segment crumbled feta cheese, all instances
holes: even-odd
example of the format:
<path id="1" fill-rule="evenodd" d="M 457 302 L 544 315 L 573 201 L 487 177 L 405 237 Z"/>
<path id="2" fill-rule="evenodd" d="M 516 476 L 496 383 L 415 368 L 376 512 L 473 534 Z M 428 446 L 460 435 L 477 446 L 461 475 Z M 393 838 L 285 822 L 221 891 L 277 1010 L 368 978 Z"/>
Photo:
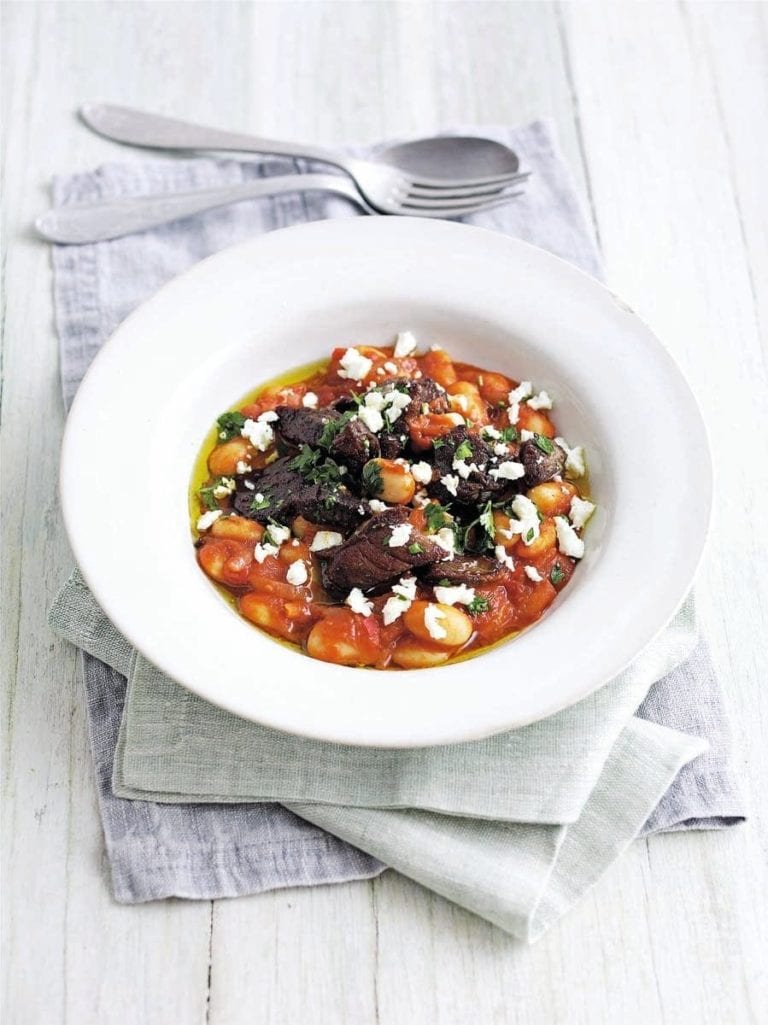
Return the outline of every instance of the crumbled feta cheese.
<path id="1" fill-rule="evenodd" d="M 259 564 L 263 563 L 268 556 L 277 556 L 279 549 L 277 546 L 269 543 L 258 543 L 254 549 L 254 557 Z"/>
<path id="2" fill-rule="evenodd" d="M 582 477 L 586 472 L 585 452 L 583 446 L 578 446 L 571 448 L 563 438 L 558 437 L 554 441 L 566 452 L 566 461 L 565 465 L 566 475 L 572 477 Z"/>
<path id="3" fill-rule="evenodd" d="M 197 519 L 196 527 L 198 531 L 203 531 L 209 529 L 215 521 L 221 517 L 224 511 L 218 509 L 205 512 Z"/>
<path id="4" fill-rule="evenodd" d="M 302 404 L 304 407 L 313 409 L 318 407 L 318 397 L 316 393 L 310 391 L 305 394 L 302 399 Z"/>
<path id="5" fill-rule="evenodd" d="M 245 488 L 252 491 L 255 490 L 255 486 L 253 482 L 245 479 L 244 484 Z M 263 499 L 263 495 L 257 500 L 261 501 Z"/>
<path id="6" fill-rule="evenodd" d="M 527 404 L 534 410 L 550 410 L 553 408 L 553 404 L 552 400 L 547 392 L 543 390 L 541 392 L 527 400 Z"/>
<path id="7" fill-rule="evenodd" d="M 213 488 L 213 492 L 214 497 L 220 499 L 225 498 L 231 494 L 236 490 L 236 486 L 235 482 L 232 478 L 222 477 L 218 485 Z"/>
<path id="8" fill-rule="evenodd" d="M 519 533 L 523 540 L 524 544 L 529 545 L 539 536 L 539 518 L 535 504 L 524 495 L 516 495 L 511 504 L 511 508 L 518 520 L 510 520 L 509 529 L 514 533 Z"/>
<path id="9" fill-rule="evenodd" d="M 388 541 L 388 546 L 392 548 L 405 546 L 408 542 L 413 530 L 413 526 L 407 522 L 393 527 L 391 535 Z"/>
<path id="10" fill-rule="evenodd" d="M 535 439 L 535 432 L 526 429 L 522 429 L 520 433 L 520 437 L 522 442 Z"/>
<path id="11" fill-rule="evenodd" d="M 496 560 L 505 566 L 510 570 L 514 570 L 515 565 L 512 556 L 508 554 L 505 548 L 501 545 L 496 545 L 494 551 Z"/>
<path id="12" fill-rule="evenodd" d="M 342 379 L 350 379 L 360 383 L 365 378 L 370 371 L 373 364 L 371 360 L 362 354 L 355 348 L 348 348 L 340 360 L 338 374 Z"/>
<path id="13" fill-rule="evenodd" d="M 439 479 L 440 481 L 449 493 L 456 497 L 459 481 L 459 477 L 455 475 L 445 475 Z"/>
<path id="14" fill-rule="evenodd" d="M 417 341 L 414 335 L 408 331 L 398 333 L 394 350 L 394 357 L 401 358 L 411 355 L 415 350 L 417 345 Z"/>
<path id="15" fill-rule="evenodd" d="M 482 438 L 485 440 L 491 440 L 496 441 L 500 440 L 502 436 L 501 432 L 492 426 L 489 425 L 483 428 L 482 433 Z"/>
<path id="16" fill-rule="evenodd" d="M 583 557 L 585 549 L 584 541 L 577 535 L 574 529 L 565 517 L 561 516 L 556 516 L 554 520 L 557 534 L 558 548 L 563 554 L 572 558 L 579 559 Z"/>
<path id="17" fill-rule="evenodd" d="M 406 611 L 410 608 L 416 596 L 416 579 L 403 577 L 392 589 L 394 593 L 383 606 L 382 613 L 384 625 L 389 625 L 400 617 Z"/>
<path id="18" fill-rule="evenodd" d="M 299 586 L 307 582 L 308 578 L 308 573 L 306 563 L 302 560 L 297 560 L 290 565 L 287 572 L 286 577 L 287 582 L 295 586 Z"/>
<path id="19" fill-rule="evenodd" d="M 268 422 L 260 419 L 255 421 L 247 418 L 241 430 L 241 435 L 245 437 L 259 451 L 266 451 L 274 441 L 274 431 Z"/>
<path id="20" fill-rule="evenodd" d="M 446 526 L 439 529 L 432 539 L 446 552 L 451 559 L 455 556 L 455 544 L 456 536 L 454 530 L 450 527 Z"/>
<path id="21" fill-rule="evenodd" d="M 291 546 L 294 547 L 298 547 L 300 543 L 298 539 L 294 538 L 291 542 Z"/>
<path id="22" fill-rule="evenodd" d="M 408 408 L 412 401 L 409 394 L 394 389 L 386 395 L 388 406 L 387 416 L 391 423 L 399 418 L 404 410 Z"/>
<path id="23" fill-rule="evenodd" d="M 498 468 L 491 469 L 488 474 L 495 479 L 516 480 L 522 478 L 525 474 L 525 469 L 523 464 L 515 461 L 508 460 L 499 464 Z"/>
<path id="24" fill-rule="evenodd" d="M 509 405 L 522 402 L 534 393 L 533 392 L 531 381 L 522 381 L 518 386 L 518 387 L 510 391 L 508 395 L 508 401 Z"/>
<path id="25" fill-rule="evenodd" d="M 365 617 L 371 616 L 373 608 L 373 603 L 365 598 L 360 588 L 353 588 L 349 593 L 344 603 L 349 606 L 352 611 Z"/>
<path id="26" fill-rule="evenodd" d="M 279 524 L 269 524 L 265 531 L 265 536 L 270 543 L 279 547 L 290 538 L 291 534 L 290 528 Z"/>
<path id="27" fill-rule="evenodd" d="M 411 465 L 411 474 L 418 483 L 423 484 L 428 484 L 432 478 L 432 468 L 430 464 L 425 461 L 419 461 Z"/>
<path id="28" fill-rule="evenodd" d="M 434 604 L 427 604 L 424 610 L 424 623 L 430 636 L 435 640 L 439 640 L 443 639 L 447 636 L 447 632 L 443 626 L 441 626 L 439 621 L 446 618 L 446 614 Z"/>
<path id="29" fill-rule="evenodd" d="M 376 433 L 382 430 L 384 424 L 384 420 L 381 413 L 375 409 L 366 405 L 361 405 L 358 410 L 359 418 L 371 432 Z"/>
<path id="30" fill-rule="evenodd" d="M 430 497 L 425 489 L 420 489 L 415 493 L 412 501 L 415 508 L 423 508 L 430 503 Z"/>
<path id="31" fill-rule="evenodd" d="M 382 391 L 374 389 L 367 392 L 364 401 L 364 406 L 366 407 L 380 412 L 383 411 L 386 405 L 386 399 L 384 394 Z"/>
<path id="32" fill-rule="evenodd" d="M 530 565 L 526 565 L 524 568 L 524 572 L 529 579 L 534 582 L 542 582 L 544 578 L 541 576 L 536 568 Z"/>
<path id="33" fill-rule="evenodd" d="M 398 368 L 396 364 L 390 361 L 384 362 L 384 370 L 391 374 L 395 374 L 398 372 Z"/>
<path id="34" fill-rule="evenodd" d="M 582 529 L 592 515 L 596 507 L 594 503 L 574 495 L 570 505 L 569 516 L 574 529 Z"/>
<path id="35" fill-rule="evenodd" d="M 456 426 L 465 426 L 465 419 L 459 413 L 455 412 L 450 412 L 444 415 Z"/>
<path id="36" fill-rule="evenodd" d="M 498 456 L 502 456 L 509 455 L 509 449 L 506 443 L 502 442 L 496 442 L 493 447 L 494 453 Z"/>
<path id="37" fill-rule="evenodd" d="M 383 501 L 373 498 L 375 499 L 370 499 L 368 503 L 369 507 L 372 512 L 381 512 L 385 511 L 389 507 Z"/>
<path id="38" fill-rule="evenodd" d="M 257 422 L 264 423 L 271 423 L 276 422 L 279 418 L 278 414 L 273 410 L 268 410 L 261 414 L 257 418 Z"/>
<path id="39" fill-rule="evenodd" d="M 507 412 L 508 420 L 511 425 L 516 425 L 519 419 L 520 411 L 520 404 L 517 401 L 509 406 Z"/>
<path id="40" fill-rule="evenodd" d="M 436 586 L 433 588 L 434 594 L 438 602 L 442 604 L 452 605 L 457 604 L 470 605 L 475 599 L 475 589 L 464 584 L 454 586 Z"/>
<path id="41" fill-rule="evenodd" d="M 465 460 L 453 459 L 452 467 L 462 479 L 468 479 L 468 478 L 472 472 L 479 472 L 479 467 L 473 462 L 468 464 Z"/>
<path id="42" fill-rule="evenodd" d="M 385 376 L 385 371 L 383 367 L 378 367 L 375 373 L 379 376 Z"/>
<path id="43" fill-rule="evenodd" d="M 310 547 L 310 551 L 320 551 L 340 545 L 343 540 L 343 536 L 339 532 L 321 530 L 316 533 L 313 538 Z"/>
<path id="44" fill-rule="evenodd" d="M 236 463 L 236 472 L 241 475 L 246 473 L 250 471 L 251 467 L 247 462 L 241 460 Z"/>
<path id="45" fill-rule="evenodd" d="M 450 400 L 452 404 L 457 405 L 462 412 L 465 415 L 469 407 L 469 401 L 466 395 L 459 394 L 451 395 Z"/>

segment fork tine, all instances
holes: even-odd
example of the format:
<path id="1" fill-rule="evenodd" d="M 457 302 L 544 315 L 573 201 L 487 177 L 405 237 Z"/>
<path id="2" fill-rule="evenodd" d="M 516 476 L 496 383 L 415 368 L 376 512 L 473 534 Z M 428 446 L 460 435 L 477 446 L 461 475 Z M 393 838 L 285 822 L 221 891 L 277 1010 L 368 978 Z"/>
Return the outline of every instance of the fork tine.
<path id="1" fill-rule="evenodd" d="M 483 202 L 468 204 L 463 207 L 414 207 L 402 206 L 400 215 L 405 215 L 448 219 L 467 216 L 471 214 L 488 211 L 508 203 L 515 198 L 524 195 L 524 190 L 508 193 L 501 198 Z"/>
<path id="2" fill-rule="evenodd" d="M 524 183 L 530 176 L 531 172 L 525 172 L 498 179 L 495 183 L 478 184 L 446 185 L 440 188 L 423 186 L 417 184 L 409 185 L 407 193 L 409 197 L 433 198 L 441 200 L 445 198 L 491 195 L 505 188 Z"/>
<path id="3" fill-rule="evenodd" d="M 419 196 L 406 195 L 396 201 L 398 206 L 412 210 L 460 210 L 466 207 L 504 199 L 509 193 L 509 189 L 497 189 L 492 192 L 458 197 L 430 198 Z"/>
<path id="4" fill-rule="evenodd" d="M 430 178 L 408 173 L 404 175 L 408 180 L 411 187 L 415 187 L 439 190 L 466 187 L 474 188 L 488 185 L 501 184 L 522 174 L 530 174 L 530 172 L 517 172 L 509 174 L 460 179 Z"/>

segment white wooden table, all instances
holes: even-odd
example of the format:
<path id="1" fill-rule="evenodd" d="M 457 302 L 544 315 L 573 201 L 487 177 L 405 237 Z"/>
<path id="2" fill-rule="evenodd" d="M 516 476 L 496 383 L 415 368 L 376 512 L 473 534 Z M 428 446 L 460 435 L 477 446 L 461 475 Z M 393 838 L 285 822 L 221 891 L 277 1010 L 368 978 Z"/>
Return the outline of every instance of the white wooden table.
<path id="1" fill-rule="evenodd" d="M 573 1023 L 734 1023 L 767 1021 L 766 840 L 768 717 L 765 638 L 768 579 L 766 534 L 768 387 L 764 346 L 768 327 L 768 9 L 760 4 L 336 3 L 34 3 L 4 4 L 5 319 L 3 400 L 4 514 L 4 988 L 7 1025 L 231 1023 L 298 1025 Z M 517 123 L 546 114 L 556 121 L 565 153 L 587 194 L 612 286 L 646 317 L 675 353 L 700 397 L 711 429 L 719 476 L 718 513 L 699 592 L 702 618 L 734 712 L 737 752 L 752 794 L 750 825 L 723 833 L 671 835 L 637 843 L 575 911 L 531 949 L 391 872 L 374 882 L 281 892 L 230 901 L 118 906 L 110 898 L 73 652 L 51 636 L 45 624 L 46 606 L 71 567 L 55 494 L 58 448 L 62 425 L 48 251 L 29 231 L 33 216 L 47 206 L 50 175 L 141 156 L 95 137 L 74 122 L 73 109 L 85 99 L 106 99 L 277 136 L 332 142 L 429 131 L 456 123 Z"/>

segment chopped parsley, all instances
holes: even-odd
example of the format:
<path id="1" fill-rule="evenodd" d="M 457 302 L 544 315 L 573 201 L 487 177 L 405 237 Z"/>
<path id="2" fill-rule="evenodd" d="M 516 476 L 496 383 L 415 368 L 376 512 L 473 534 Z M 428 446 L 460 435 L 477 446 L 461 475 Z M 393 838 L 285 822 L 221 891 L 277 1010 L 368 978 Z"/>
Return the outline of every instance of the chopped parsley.
<path id="1" fill-rule="evenodd" d="M 414 555 L 423 554 L 424 550 L 423 546 L 419 542 L 415 542 L 408 547 L 408 552 Z"/>
<path id="2" fill-rule="evenodd" d="M 501 434 L 501 440 L 506 443 L 517 441 L 519 438 L 519 434 L 518 429 L 514 426 L 507 426 L 502 429 Z"/>
<path id="3" fill-rule="evenodd" d="M 370 460 L 363 468 L 361 479 L 362 486 L 368 494 L 375 496 L 379 494 L 383 491 L 383 482 L 380 464 L 375 460 Z"/>
<path id="4" fill-rule="evenodd" d="M 437 450 L 445 444 L 445 440 L 443 437 L 439 437 L 432 440 L 433 449 Z"/>
<path id="5" fill-rule="evenodd" d="M 553 566 L 549 575 L 551 583 L 555 586 L 559 585 L 565 578 L 565 574 L 559 562 L 556 562 Z"/>
<path id="6" fill-rule="evenodd" d="M 453 457 L 458 460 L 465 460 L 471 458 L 474 454 L 471 446 L 468 440 L 464 439 L 456 449 Z"/>
<path id="7" fill-rule="evenodd" d="M 488 501 L 479 517 L 479 522 L 489 536 L 493 540 L 495 537 L 495 526 L 493 518 L 492 502 Z"/>
<path id="8" fill-rule="evenodd" d="M 213 484 L 203 487 L 199 490 L 199 497 L 205 508 L 212 511 L 219 508 L 218 502 L 213 492 L 215 487 L 217 487 L 219 483 L 219 478 Z"/>
<path id="9" fill-rule="evenodd" d="M 219 439 L 223 441 L 230 440 L 235 437 L 240 435 L 242 428 L 247 420 L 242 413 L 235 411 L 225 413 L 218 417 L 217 422 L 219 430 Z"/>
<path id="10" fill-rule="evenodd" d="M 303 445 L 298 455 L 289 462 L 288 467 L 297 470 L 308 483 L 322 485 L 335 486 L 341 483 L 342 476 L 340 466 L 332 459 L 324 456 L 320 451 L 314 450 L 308 445 Z"/>
<path id="11" fill-rule="evenodd" d="M 540 435 L 536 435 L 535 442 L 536 446 L 543 452 L 546 454 L 552 454 L 554 451 L 554 446 L 550 439 L 547 438 Z"/>
<path id="12" fill-rule="evenodd" d="M 428 533 L 435 533 L 442 528 L 451 524 L 451 520 L 447 514 L 447 508 L 436 502 L 432 502 L 424 507 L 424 511 L 426 519 L 426 524 Z"/>
<path id="13" fill-rule="evenodd" d="M 532 526 L 527 532 L 525 536 L 525 541 L 528 542 L 532 541 L 534 537 L 535 531 Z"/>
<path id="14" fill-rule="evenodd" d="M 474 599 L 466 606 L 466 610 L 472 617 L 488 611 L 490 604 L 489 598 L 484 595 L 476 595 Z"/>
<path id="15" fill-rule="evenodd" d="M 254 512 L 268 508 L 271 504 L 270 498 L 260 494 L 258 494 L 252 498 L 249 511 Z"/>
<path id="16" fill-rule="evenodd" d="M 493 519 L 493 509 L 492 502 L 488 501 L 483 507 L 476 519 L 471 522 L 464 528 L 463 537 L 463 545 L 466 550 L 482 551 L 494 547 L 495 527 Z M 478 536 L 477 527 L 482 528 L 482 536 Z"/>
<path id="17" fill-rule="evenodd" d="M 355 412 L 350 410 L 344 413 L 338 418 L 329 420 L 325 425 L 321 434 L 318 440 L 318 445 L 324 448 L 329 449 L 336 437 L 352 419 L 356 416 Z"/>

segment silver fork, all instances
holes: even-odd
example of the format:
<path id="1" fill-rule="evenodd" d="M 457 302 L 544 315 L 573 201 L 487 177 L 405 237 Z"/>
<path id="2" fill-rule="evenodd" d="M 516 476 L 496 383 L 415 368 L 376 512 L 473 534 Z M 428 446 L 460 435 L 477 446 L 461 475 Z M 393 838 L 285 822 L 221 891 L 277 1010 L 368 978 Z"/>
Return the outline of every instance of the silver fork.
<path id="1" fill-rule="evenodd" d="M 107 240 L 136 232 L 219 207 L 260 197 L 300 191 L 326 191 L 344 196 L 372 215 L 378 213 L 363 197 L 349 178 L 335 174 L 297 174 L 264 178 L 236 185 L 166 195 L 123 198 L 98 203 L 67 206 L 49 210 L 34 222 L 38 233 L 49 241 L 80 244 Z M 508 201 L 510 193 L 502 199 L 489 200 L 462 208 L 462 215 L 491 209 Z M 454 212 L 434 208 L 421 216 L 459 216 Z"/>
<path id="2" fill-rule="evenodd" d="M 360 160 L 320 147 L 263 138 L 207 127 L 110 104 L 87 104 L 80 108 L 81 118 L 96 132 L 116 141 L 151 148 L 198 150 L 203 149 L 270 154 L 311 159 L 331 164 L 346 172 L 353 180 L 368 205 L 380 213 L 446 217 L 461 216 L 476 211 L 481 203 L 513 198 L 507 190 L 517 186 L 529 176 L 516 171 L 470 178 L 449 179 L 438 175 L 417 174 L 383 160 Z M 440 149 L 440 169 L 449 166 L 452 149 L 457 157 L 465 157 L 469 147 L 482 145 L 482 139 L 443 137 Z"/>

